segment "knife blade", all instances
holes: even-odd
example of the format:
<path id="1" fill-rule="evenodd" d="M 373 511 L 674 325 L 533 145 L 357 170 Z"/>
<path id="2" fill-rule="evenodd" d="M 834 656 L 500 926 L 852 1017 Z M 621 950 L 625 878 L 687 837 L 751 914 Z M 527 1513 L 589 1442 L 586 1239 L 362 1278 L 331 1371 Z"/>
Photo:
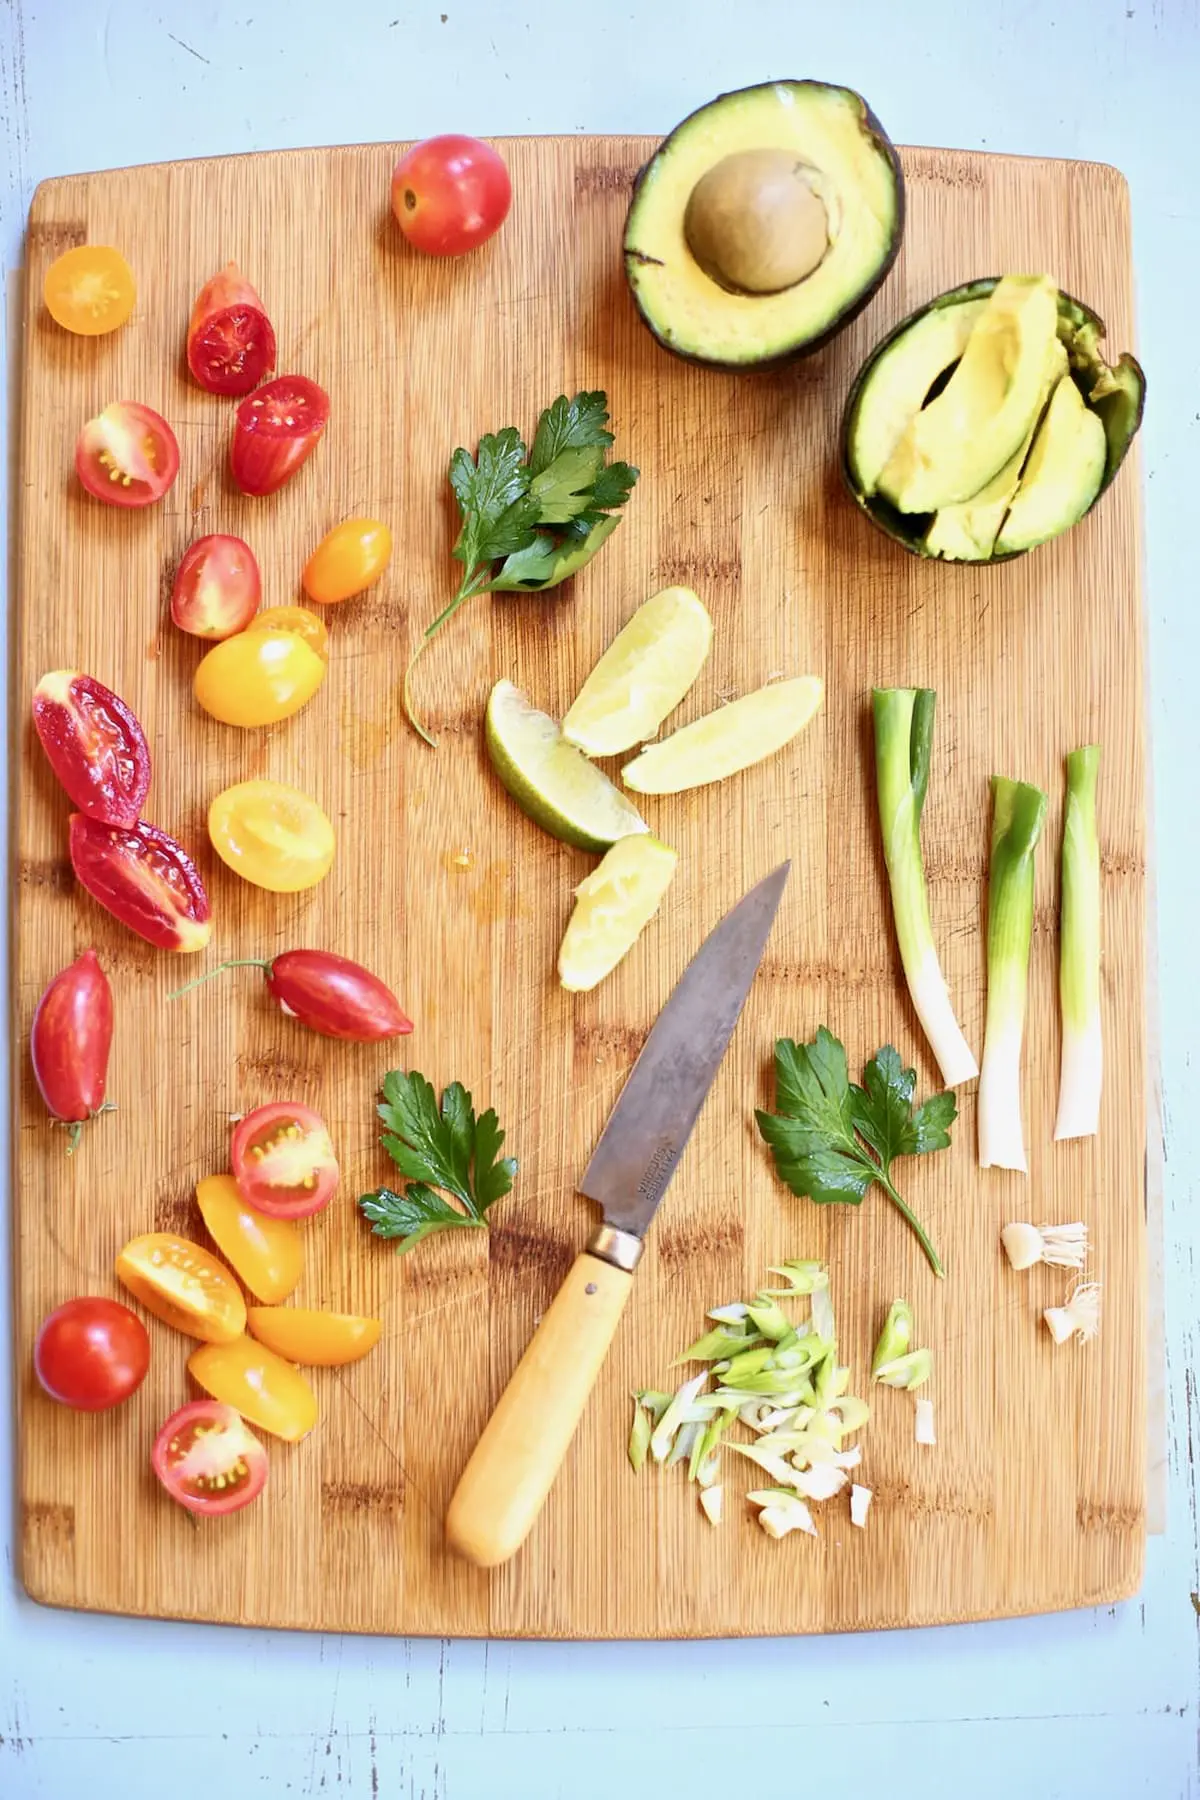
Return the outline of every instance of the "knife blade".
<path id="1" fill-rule="evenodd" d="M 492 1567 L 512 1557 L 528 1535 L 558 1472 L 623 1313 L 645 1235 L 691 1134 L 753 983 L 790 870 L 787 862 L 751 889 L 710 933 L 676 984 L 630 1073 L 579 1185 L 582 1194 L 602 1204 L 603 1219 L 535 1331 L 461 1475 L 447 1514 L 446 1529 L 450 1546 L 481 1567 Z"/>

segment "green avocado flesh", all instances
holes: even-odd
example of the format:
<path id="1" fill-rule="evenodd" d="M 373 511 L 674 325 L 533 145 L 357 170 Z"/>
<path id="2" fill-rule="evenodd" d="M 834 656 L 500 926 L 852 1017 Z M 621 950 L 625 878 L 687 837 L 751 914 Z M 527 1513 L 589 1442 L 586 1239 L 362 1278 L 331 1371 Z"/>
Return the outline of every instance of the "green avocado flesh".
<path id="1" fill-rule="evenodd" d="M 1067 377 L 1058 382 L 1036 437 L 1019 487 L 995 545 L 1001 554 L 1032 548 L 1058 534 L 1082 518 L 1098 494 L 1104 477 L 1107 448 L 1104 423 L 1088 406 L 1074 381 Z"/>
<path id="2" fill-rule="evenodd" d="M 864 386 L 851 433 L 851 471 L 865 493 L 873 493 L 879 485 L 879 478 L 914 415 L 920 410 L 932 385 L 960 359 L 976 321 L 986 304 L 983 300 L 927 312 L 906 332 L 896 338 L 880 357 L 870 383 Z"/>
<path id="3" fill-rule="evenodd" d="M 627 219 L 624 244 L 627 279 L 643 319 L 664 346 L 690 359 L 731 368 L 750 367 L 813 349 L 866 303 L 895 260 L 903 227 L 903 182 L 895 152 L 859 94 L 817 82 L 780 81 L 724 95 L 685 119 L 664 142 L 639 177 Z M 789 285 L 770 292 L 772 284 L 808 267 L 810 258 L 792 252 L 786 235 L 791 219 L 797 235 L 813 232 L 813 195 L 824 215 L 824 241 L 817 228 L 815 266 Z M 743 271 L 758 258 L 764 264 L 762 292 L 721 277 L 717 263 Z M 702 194 L 718 202 L 705 221 L 694 210 Z M 714 178 L 725 172 L 731 177 L 722 196 L 714 190 Z M 790 199 L 785 176 L 790 171 L 801 176 Z M 733 233 L 722 259 L 721 233 Z"/>

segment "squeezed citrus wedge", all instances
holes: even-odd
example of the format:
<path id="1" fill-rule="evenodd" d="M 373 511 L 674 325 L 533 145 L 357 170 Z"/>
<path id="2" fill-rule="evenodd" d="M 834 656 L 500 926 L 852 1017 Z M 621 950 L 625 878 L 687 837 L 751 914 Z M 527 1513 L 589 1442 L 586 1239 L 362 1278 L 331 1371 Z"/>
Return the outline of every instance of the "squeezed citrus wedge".
<path id="1" fill-rule="evenodd" d="M 486 713 L 486 741 L 491 760 L 503 785 L 531 819 L 558 839 L 585 849 L 601 850 L 632 834 L 644 834 L 649 828 L 629 800 L 573 746 L 567 743 L 554 719 L 533 707 L 513 683 L 501 680 L 492 690 Z"/>
<path id="2" fill-rule="evenodd" d="M 591 990 L 619 964 L 657 911 L 675 871 L 678 853 L 647 833 L 623 838 L 610 848 L 596 869 L 583 879 L 576 890 L 576 904 L 561 945 L 558 966 L 563 987 L 574 992 Z"/>
<path id="3" fill-rule="evenodd" d="M 692 686 L 709 652 L 713 626 L 707 610 L 692 589 L 675 586 L 662 590 L 640 606 L 597 663 L 562 722 L 563 737 L 590 756 L 615 756 L 652 737 Z"/>
<path id="4" fill-rule="evenodd" d="M 823 699 L 823 680 L 813 675 L 770 684 L 696 720 L 658 743 L 651 744 L 621 772 L 625 784 L 641 794 L 675 793 L 721 780 L 777 753 L 811 721 Z"/>

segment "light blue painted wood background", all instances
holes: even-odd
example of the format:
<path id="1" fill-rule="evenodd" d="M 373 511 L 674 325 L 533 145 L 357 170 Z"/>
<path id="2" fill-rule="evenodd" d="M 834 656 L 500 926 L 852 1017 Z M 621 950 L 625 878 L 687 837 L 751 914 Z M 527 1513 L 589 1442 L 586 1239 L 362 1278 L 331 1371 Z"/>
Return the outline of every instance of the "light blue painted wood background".
<path id="1" fill-rule="evenodd" d="M 1196 1800 L 1199 1541 L 1192 1453 L 1200 1232 L 1195 1088 L 1200 1071 L 1197 786 L 1200 642 L 1196 542 L 1200 529 L 1200 203 L 1200 10 L 1189 0 L 835 0 L 822 9 L 796 0 L 593 1 L 527 0 L 4 0 L 0 7 L 0 251 L 6 271 L 18 267 L 27 202 L 40 178 L 93 167 L 256 149 L 467 131 L 661 131 L 715 92 L 774 75 L 821 75 L 863 90 L 898 141 L 1108 160 L 1132 185 L 1142 355 L 1152 394 L 1144 436 L 1167 1129 L 1167 1297 L 1171 1452 L 1169 1531 L 1150 1546 L 1143 1598 L 1121 1609 L 934 1632 L 721 1645 L 503 1646 L 282 1635 L 79 1616 L 34 1608 L 14 1580 L 9 1507 L 2 1509 L 6 1569 L 0 1587 L 0 1795 L 6 1800 L 125 1800 L 162 1791 L 178 1800 L 316 1793 L 450 1800 L 550 1800 L 725 1793 L 755 1766 L 754 1791 L 887 1793 L 889 1800 L 967 1793 L 975 1800 Z M 11 1491 L 11 1425 L 0 1432 L 0 1492 Z M 0 1356 L 8 1355 L 8 1283 L 0 1284 Z"/>

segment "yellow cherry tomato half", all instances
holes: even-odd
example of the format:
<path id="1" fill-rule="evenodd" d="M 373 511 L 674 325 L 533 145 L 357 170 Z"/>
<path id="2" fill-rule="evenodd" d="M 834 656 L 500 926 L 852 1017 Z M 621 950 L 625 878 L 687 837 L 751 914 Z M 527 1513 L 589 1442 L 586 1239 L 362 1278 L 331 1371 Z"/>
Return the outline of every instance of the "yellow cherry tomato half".
<path id="1" fill-rule="evenodd" d="M 306 1435 L 316 1423 L 318 1412 L 317 1398 L 305 1377 L 289 1362 L 255 1339 L 242 1335 L 226 1343 L 205 1345 L 193 1352 L 187 1364 L 189 1373 L 211 1397 L 234 1408 L 245 1420 L 272 1435 L 293 1443 Z"/>
<path id="2" fill-rule="evenodd" d="M 80 245 L 61 254 L 46 271 L 43 290 L 46 307 L 57 324 L 76 335 L 98 336 L 116 329 L 128 320 L 136 302 L 136 285 L 129 264 L 115 247 L 100 245 Z"/>
<path id="3" fill-rule="evenodd" d="M 255 616 L 246 629 L 253 631 L 264 630 L 290 631 L 303 638 L 324 661 L 328 659 L 328 629 L 320 616 L 298 605 L 286 605 L 266 608 Z"/>
<path id="4" fill-rule="evenodd" d="M 355 517 L 344 521 L 330 531 L 311 554 L 303 573 L 303 586 L 310 598 L 320 604 L 339 604 L 362 592 L 382 575 L 389 561 L 392 547 L 392 535 L 388 525 L 376 519 Z"/>
<path id="5" fill-rule="evenodd" d="M 247 1309 L 247 1326 L 252 1336 L 291 1362 L 321 1366 L 336 1366 L 359 1360 L 375 1347 L 381 1334 L 381 1320 L 372 1317 L 342 1314 L 313 1309 L 276 1306 L 258 1306 Z"/>
<path id="6" fill-rule="evenodd" d="M 294 787 L 270 780 L 249 780 L 222 790 L 209 805 L 208 832 L 214 849 L 226 865 L 251 884 L 278 893 L 300 892 L 314 886 L 327 875 L 334 859 L 336 842 L 332 824 L 318 803 Z"/>
<path id="7" fill-rule="evenodd" d="M 127 1242 L 116 1260 L 115 1271 L 120 1281 L 156 1317 L 180 1331 L 216 1346 L 237 1339 L 245 1330 L 246 1310 L 243 1296 L 231 1272 L 216 1257 L 193 1242 L 169 1233 L 148 1233 Z"/>
<path id="8" fill-rule="evenodd" d="M 297 1286 L 305 1264 L 302 1235 L 293 1222 L 258 1213 L 243 1198 L 232 1175 L 224 1174 L 201 1179 L 196 1188 L 197 1203 L 209 1234 L 247 1289 L 269 1307 L 286 1298 Z"/>
<path id="9" fill-rule="evenodd" d="M 297 632 L 255 629 L 241 632 L 214 645 L 199 662 L 194 679 L 194 696 L 201 707 L 223 723 L 244 728 L 271 725 L 294 715 L 312 697 L 324 678 L 327 664 Z"/>

